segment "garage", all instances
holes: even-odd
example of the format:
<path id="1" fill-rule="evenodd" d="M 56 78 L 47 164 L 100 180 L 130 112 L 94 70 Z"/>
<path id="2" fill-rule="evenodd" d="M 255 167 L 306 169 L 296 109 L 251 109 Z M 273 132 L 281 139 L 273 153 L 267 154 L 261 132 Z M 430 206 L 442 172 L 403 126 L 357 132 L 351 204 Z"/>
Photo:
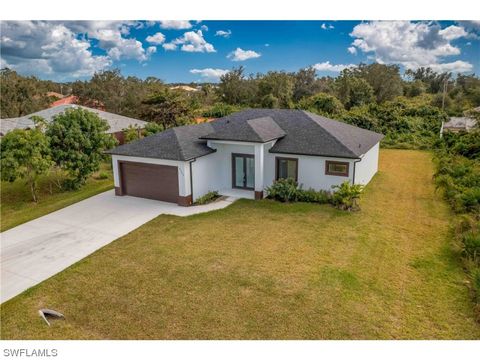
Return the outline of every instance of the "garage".
<path id="1" fill-rule="evenodd" d="M 176 203 L 178 200 L 179 191 L 178 180 L 178 168 L 175 166 L 160 165 L 135 162 L 119 161 L 121 189 L 122 194 L 132 196 Z"/>

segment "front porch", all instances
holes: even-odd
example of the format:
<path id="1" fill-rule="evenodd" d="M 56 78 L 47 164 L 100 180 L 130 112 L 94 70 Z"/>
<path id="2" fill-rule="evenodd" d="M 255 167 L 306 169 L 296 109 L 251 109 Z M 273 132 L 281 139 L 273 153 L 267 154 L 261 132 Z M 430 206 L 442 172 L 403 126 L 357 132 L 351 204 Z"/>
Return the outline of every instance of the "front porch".
<path id="1" fill-rule="evenodd" d="M 251 190 L 247 190 L 231 188 L 227 188 L 218 191 L 220 195 L 225 196 L 236 198 L 255 199 L 255 191 Z"/>

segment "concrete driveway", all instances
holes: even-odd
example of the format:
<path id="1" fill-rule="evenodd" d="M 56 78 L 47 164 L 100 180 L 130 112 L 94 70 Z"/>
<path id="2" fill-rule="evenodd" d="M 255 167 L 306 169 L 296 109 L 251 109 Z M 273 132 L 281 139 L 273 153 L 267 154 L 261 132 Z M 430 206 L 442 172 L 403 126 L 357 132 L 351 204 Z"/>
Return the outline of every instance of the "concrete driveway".
<path id="1" fill-rule="evenodd" d="M 126 196 L 117 198 L 112 190 L 100 194 L 1 233 L 1 303 L 59 272 L 116 239 L 128 233 L 161 214 L 169 214 L 183 216 L 224 208 L 233 202 L 236 198 L 228 198 L 207 205 L 188 207 L 181 207 L 175 204 Z"/>

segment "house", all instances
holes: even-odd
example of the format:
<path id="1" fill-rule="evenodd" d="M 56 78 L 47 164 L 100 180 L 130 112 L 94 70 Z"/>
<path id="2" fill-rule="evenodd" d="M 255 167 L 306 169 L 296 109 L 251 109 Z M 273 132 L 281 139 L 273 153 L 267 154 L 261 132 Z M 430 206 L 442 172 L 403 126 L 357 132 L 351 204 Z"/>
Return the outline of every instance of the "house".
<path id="1" fill-rule="evenodd" d="M 174 90 L 178 90 L 185 91 L 190 93 L 191 92 L 196 92 L 200 90 L 197 88 L 192 87 L 187 85 L 178 85 L 176 86 L 172 86 L 171 89 Z"/>
<path id="2" fill-rule="evenodd" d="M 31 119 L 32 116 L 39 116 L 45 119 L 47 123 L 53 120 L 53 117 L 70 109 L 81 108 L 97 114 L 101 118 L 107 121 L 110 128 L 106 131 L 116 137 L 121 145 L 124 141 L 124 135 L 123 130 L 131 126 L 140 128 L 144 128 L 147 122 L 140 120 L 119 115 L 79 105 L 69 104 L 63 104 L 65 105 L 60 105 L 36 112 L 25 116 L 14 118 L 1 119 L 0 126 L 0 132 L 1 136 L 14 129 L 28 129 L 34 127 L 34 123 Z"/>
<path id="3" fill-rule="evenodd" d="M 356 184 L 367 184 L 378 170 L 379 143 L 383 135 L 300 110 L 250 109 L 205 123 L 174 128 L 115 148 L 109 151 L 112 157 L 116 195 L 129 195 L 177 203 L 185 207 L 209 191 L 217 191 L 221 194 L 249 198 L 262 199 L 265 190 L 275 179 L 291 177 L 307 188 L 331 190 L 332 185 L 338 185 L 346 180 Z"/>
<path id="4" fill-rule="evenodd" d="M 449 121 L 444 123 L 442 126 L 441 133 L 446 132 L 457 132 L 464 131 L 468 132 L 469 131 L 476 126 L 476 120 L 472 118 L 468 117 L 450 117 Z"/>

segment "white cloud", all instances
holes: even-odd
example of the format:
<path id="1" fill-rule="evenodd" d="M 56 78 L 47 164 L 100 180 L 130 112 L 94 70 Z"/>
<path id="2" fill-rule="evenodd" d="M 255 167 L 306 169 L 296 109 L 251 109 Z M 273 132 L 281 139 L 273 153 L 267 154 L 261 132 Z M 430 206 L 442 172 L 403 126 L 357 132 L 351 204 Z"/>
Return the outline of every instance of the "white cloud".
<path id="1" fill-rule="evenodd" d="M 335 65 L 330 63 L 330 60 L 325 62 L 315 64 L 312 66 L 315 70 L 319 71 L 340 72 L 347 68 L 354 67 L 357 65 L 351 64 L 339 64 Z"/>
<path id="2" fill-rule="evenodd" d="M 334 26 L 330 24 L 328 26 L 326 23 L 322 23 L 321 27 L 323 30 L 327 30 L 334 29 Z"/>
<path id="3" fill-rule="evenodd" d="M 348 52 L 354 55 L 358 54 L 357 53 L 357 49 L 353 46 L 351 46 L 347 48 Z"/>
<path id="4" fill-rule="evenodd" d="M 261 56 L 261 54 L 256 52 L 252 50 L 244 50 L 240 48 L 238 48 L 234 51 L 233 51 L 227 55 L 227 58 L 229 58 L 233 61 L 243 61 L 254 58 L 257 58 Z"/>
<path id="5" fill-rule="evenodd" d="M 460 73 L 469 72 L 473 70 L 473 65 L 467 62 L 459 60 L 450 63 L 434 64 L 430 66 L 434 71 L 439 72 L 455 72 Z"/>
<path id="6" fill-rule="evenodd" d="M 164 29 L 173 29 L 177 30 L 188 29 L 192 28 L 192 24 L 188 21 L 184 20 L 163 20 L 165 21 L 160 21 L 160 27 Z"/>
<path id="7" fill-rule="evenodd" d="M 165 41 L 165 37 L 162 33 L 158 32 L 156 34 L 148 36 L 146 39 L 146 41 L 152 44 L 158 45 L 163 43 Z"/>
<path id="8" fill-rule="evenodd" d="M 229 71 L 230 70 L 221 69 L 205 68 L 203 69 L 192 69 L 191 68 L 190 73 L 195 74 L 199 74 L 202 78 L 214 80 L 219 80 L 220 77 L 228 73 Z"/>
<path id="9" fill-rule="evenodd" d="M 203 25 L 199 28 L 203 31 L 208 31 L 209 30 L 208 26 L 204 25 Z"/>
<path id="10" fill-rule="evenodd" d="M 181 50 L 187 52 L 216 52 L 213 45 L 209 43 L 203 38 L 203 34 L 201 30 L 195 31 L 185 32 L 182 37 L 177 38 L 171 42 L 162 45 L 165 50 L 176 50 L 177 46 L 181 46 Z"/>
<path id="11" fill-rule="evenodd" d="M 460 55 L 461 49 L 450 42 L 468 35 L 466 31 L 461 27 L 453 25 L 443 29 L 437 23 L 433 22 L 389 21 L 373 21 L 356 25 L 350 35 L 355 38 L 351 46 L 365 53 L 371 54 L 374 60 L 380 63 L 395 63 L 400 64 L 409 69 L 415 69 L 419 67 L 430 67 L 438 69 L 451 69 L 456 72 L 465 72 L 472 65 L 463 61 L 456 61 L 448 63 L 441 63 L 444 57 Z"/>
<path id="12" fill-rule="evenodd" d="M 452 40 L 467 36 L 468 34 L 463 27 L 455 26 L 456 25 L 452 25 L 448 27 L 439 31 L 438 33 L 445 39 L 449 41 Z"/>
<path id="13" fill-rule="evenodd" d="M 232 32 L 230 31 L 232 30 L 218 30 L 217 32 L 216 30 L 215 36 L 220 36 L 225 38 L 229 38 Z"/>
<path id="14" fill-rule="evenodd" d="M 3 21 L 0 25 L 0 31 L 2 35 L 0 45 L 2 50 L 1 55 L 2 64 L 25 74 L 46 75 L 56 79 L 73 78 L 92 75 L 94 72 L 106 69 L 112 64 L 111 57 L 103 55 L 93 55 L 90 42 L 86 39 L 77 36 L 77 34 L 65 25 L 58 22 L 34 21 Z"/>
<path id="15" fill-rule="evenodd" d="M 161 46 L 167 51 L 172 51 L 176 50 L 177 46 L 176 44 L 172 43 L 165 43 Z"/>

